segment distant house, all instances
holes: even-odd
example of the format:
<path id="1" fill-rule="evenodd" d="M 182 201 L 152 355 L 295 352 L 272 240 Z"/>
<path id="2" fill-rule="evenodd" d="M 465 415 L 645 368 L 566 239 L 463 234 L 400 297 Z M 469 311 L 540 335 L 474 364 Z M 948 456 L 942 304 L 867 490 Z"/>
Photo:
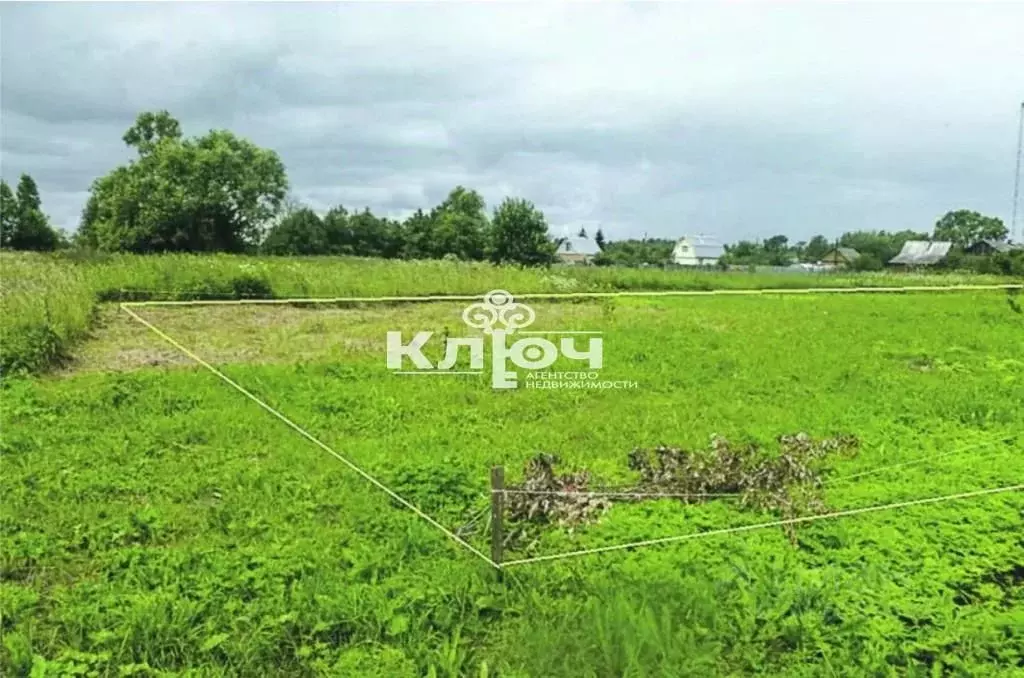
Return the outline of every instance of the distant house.
<path id="1" fill-rule="evenodd" d="M 715 239 L 701 235 L 695 236 L 684 236 L 677 241 L 673 249 L 671 256 L 672 263 L 682 266 L 716 266 L 725 252 L 723 245 Z"/>
<path id="2" fill-rule="evenodd" d="M 847 247 L 837 247 L 825 254 L 821 259 L 821 263 L 831 264 L 835 266 L 849 266 L 861 256 L 855 249 Z"/>
<path id="3" fill-rule="evenodd" d="M 888 263 L 892 265 L 909 266 L 923 266 L 934 265 L 944 260 L 952 247 L 952 243 L 947 241 L 907 241 L 898 255 L 892 259 Z"/>
<path id="4" fill-rule="evenodd" d="M 1015 245 L 1003 240 L 983 239 L 973 244 L 965 250 L 968 254 L 977 255 L 991 255 L 997 253 L 1008 253 L 1021 247 L 1022 246 Z"/>
<path id="5" fill-rule="evenodd" d="M 556 251 L 556 256 L 561 262 L 571 264 L 589 264 L 593 259 L 601 251 L 596 242 L 587 237 L 581 237 L 577 236 L 563 238 Z"/>

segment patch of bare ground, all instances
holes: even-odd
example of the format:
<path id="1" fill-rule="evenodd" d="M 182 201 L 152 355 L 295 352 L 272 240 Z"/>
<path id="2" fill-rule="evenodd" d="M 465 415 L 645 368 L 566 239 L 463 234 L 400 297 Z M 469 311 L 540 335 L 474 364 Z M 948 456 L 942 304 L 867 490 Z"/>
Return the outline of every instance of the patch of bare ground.
<path id="1" fill-rule="evenodd" d="M 401 331 L 407 339 L 417 332 L 432 331 L 438 336 L 464 336 L 468 331 L 461 316 L 467 302 L 439 302 L 425 304 L 337 306 L 245 305 L 179 306 L 137 306 L 132 310 L 202 358 L 216 365 L 248 363 L 271 364 L 342 360 L 356 356 L 384 356 L 387 331 Z M 60 375 L 66 376 L 87 372 L 119 372 L 150 368 L 174 368 L 195 366 L 192 360 L 114 304 L 100 307 L 98 320 L 87 340 L 78 345 Z M 599 329 L 616 312 L 614 303 L 539 303 L 533 303 L 537 319 L 531 330 Z M 706 321 L 697 317 L 693 322 L 699 324 Z"/>

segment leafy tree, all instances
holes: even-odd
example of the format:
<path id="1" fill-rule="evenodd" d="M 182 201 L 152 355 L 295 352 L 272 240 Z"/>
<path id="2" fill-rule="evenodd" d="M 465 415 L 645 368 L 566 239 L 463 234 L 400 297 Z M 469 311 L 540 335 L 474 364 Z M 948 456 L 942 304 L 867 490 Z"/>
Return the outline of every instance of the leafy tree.
<path id="1" fill-rule="evenodd" d="M 398 239 L 396 225 L 385 218 L 374 216 L 368 207 L 362 212 L 348 216 L 348 231 L 351 235 L 352 241 L 352 254 L 358 256 L 391 258 L 397 256 L 401 249 L 401 244 Z"/>
<path id="2" fill-rule="evenodd" d="M 598 265 L 611 265 L 635 267 L 640 266 L 660 266 L 665 264 L 670 260 L 675 241 L 664 239 L 650 239 L 640 240 L 633 239 L 620 241 L 607 242 L 603 251 L 594 258 L 594 263 Z"/>
<path id="3" fill-rule="evenodd" d="M 187 139 L 181 138 L 180 125 L 165 110 L 157 113 L 143 113 L 123 137 L 126 144 L 136 149 L 139 157 L 94 182 L 80 227 L 82 243 L 104 250 L 126 250 L 140 252 L 173 250 L 192 251 L 241 251 L 262 239 L 263 230 L 279 210 L 287 188 L 284 166 L 275 152 L 258 147 L 226 130 L 214 130 L 202 137 Z"/>
<path id="4" fill-rule="evenodd" d="M 18 221 L 18 202 L 13 192 L 8 184 L 4 181 L 0 180 L 0 247 L 11 247 L 11 241 L 15 238 Z"/>
<path id="5" fill-rule="evenodd" d="M 603 251 L 605 247 L 606 242 L 605 237 L 601 229 L 599 228 L 595 236 L 595 242 L 599 248 Z"/>
<path id="6" fill-rule="evenodd" d="M 50 225 L 49 220 L 43 211 L 37 185 L 30 175 L 22 174 L 14 195 L 6 182 L 0 182 L 0 246 L 21 250 L 51 251 L 62 245 L 62 236 Z"/>
<path id="7" fill-rule="evenodd" d="M 475 191 L 457 185 L 443 203 L 433 210 L 431 217 L 434 222 L 434 246 L 432 254 L 439 258 L 450 254 L 462 260 L 483 260 L 487 238 L 488 222 L 483 198 Z"/>
<path id="8" fill-rule="evenodd" d="M 491 240 L 489 251 L 491 260 L 496 263 L 517 263 L 525 265 L 542 265 L 552 263 L 556 247 L 548 236 L 548 227 L 544 215 L 530 202 L 522 199 L 506 198 L 495 211 L 492 221 Z"/>
<path id="9" fill-rule="evenodd" d="M 355 251 L 355 240 L 349 224 L 349 214 L 345 207 L 339 205 L 329 210 L 322 221 L 324 227 L 326 242 L 326 253 L 352 255 Z"/>
<path id="10" fill-rule="evenodd" d="M 1000 218 L 985 216 L 977 212 L 962 209 L 947 213 L 936 222 L 934 230 L 934 240 L 940 240 L 951 241 L 957 246 L 965 248 L 983 239 L 1001 240 L 1007 238 L 1008 230 Z"/>
<path id="11" fill-rule="evenodd" d="M 167 110 L 156 112 L 144 112 L 137 117 L 136 123 L 121 137 L 125 144 L 138 150 L 141 155 L 152 152 L 157 145 L 165 141 L 176 141 L 181 139 L 182 133 L 179 122 L 171 116 Z"/>
<path id="12" fill-rule="evenodd" d="M 743 240 L 731 245 L 725 245 L 725 254 L 722 258 L 728 263 L 737 264 L 751 264 L 764 263 L 765 259 L 763 250 L 758 243 L 745 240 Z"/>
<path id="13" fill-rule="evenodd" d="M 436 224 L 434 219 L 419 209 L 414 214 L 407 218 L 402 227 L 403 238 L 401 256 L 410 259 L 435 258 L 436 247 L 435 242 Z"/>
<path id="14" fill-rule="evenodd" d="M 769 265 L 776 266 L 783 266 L 791 263 L 791 257 L 788 245 L 788 237 L 780 234 L 772 237 L 765 240 L 762 246 L 764 253 L 764 258 Z"/>
<path id="15" fill-rule="evenodd" d="M 884 269 L 884 262 L 876 255 L 872 253 L 862 254 L 851 263 L 851 268 L 856 271 L 875 271 Z"/>
<path id="16" fill-rule="evenodd" d="M 30 175 L 22 174 L 17 187 L 17 204 L 19 212 L 24 213 L 32 210 L 41 211 L 41 200 L 36 182 Z"/>
<path id="17" fill-rule="evenodd" d="M 787 250 L 788 242 L 788 237 L 780 234 L 781 235 L 776 235 L 764 241 L 762 248 L 767 252 L 784 252 Z"/>
<path id="18" fill-rule="evenodd" d="M 821 235 L 814 235 L 811 239 L 802 249 L 801 257 L 803 261 L 812 262 L 820 261 L 832 248 L 832 246 L 828 239 Z"/>
<path id="19" fill-rule="evenodd" d="M 270 229 L 261 249 L 267 254 L 286 255 L 309 255 L 324 254 L 328 252 L 328 243 L 326 230 L 323 222 L 313 210 L 306 208 L 300 208 L 289 212 Z"/>

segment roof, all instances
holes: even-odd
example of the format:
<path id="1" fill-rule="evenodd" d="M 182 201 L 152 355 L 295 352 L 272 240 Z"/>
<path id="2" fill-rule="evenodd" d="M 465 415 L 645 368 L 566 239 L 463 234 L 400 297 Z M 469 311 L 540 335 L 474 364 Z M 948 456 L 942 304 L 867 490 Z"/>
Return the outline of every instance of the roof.
<path id="1" fill-rule="evenodd" d="M 599 254 L 601 251 L 595 242 L 589 238 L 581 237 L 570 237 L 564 239 L 557 249 L 556 254 L 578 254 L 592 256 Z"/>
<path id="2" fill-rule="evenodd" d="M 972 249 L 982 244 L 988 245 L 992 249 L 998 252 L 1009 252 L 1017 247 L 1006 241 L 991 239 L 983 239 L 973 244 Z"/>
<path id="3" fill-rule="evenodd" d="M 934 264 L 945 258 L 952 246 L 952 242 L 944 241 L 907 241 L 898 255 L 887 263 L 893 264 L 916 265 L 927 265 Z"/>
<path id="4" fill-rule="evenodd" d="M 852 262 L 861 256 L 858 251 L 852 248 L 846 247 L 836 247 L 827 251 L 820 260 L 832 263 L 836 263 L 839 258 L 847 262 Z"/>
<path id="5" fill-rule="evenodd" d="M 723 256 L 725 252 L 723 245 L 715 239 L 711 237 L 702 235 L 684 236 L 677 241 L 676 246 L 685 241 L 693 247 L 695 257 L 701 259 L 717 259 Z"/>

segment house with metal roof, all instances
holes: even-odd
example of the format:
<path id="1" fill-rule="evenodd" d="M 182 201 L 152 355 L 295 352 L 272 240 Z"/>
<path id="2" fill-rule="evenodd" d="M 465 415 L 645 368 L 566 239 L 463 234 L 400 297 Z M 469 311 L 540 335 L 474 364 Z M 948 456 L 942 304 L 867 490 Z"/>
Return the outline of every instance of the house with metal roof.
<path id="1" fill-rule="evenodd" d="M 934 265 L 944 260 L 952 247 L 952 242 L 946 241 L 907 241 L 898 255 L 888 262 L 892 265 L 913 266 L 921 266 Z"/>
<path id="2" fill-rule="evenodd" d="M 853 248 L 845 247 L 837 247 L 828 252 L 822 257 L 821 262 L 838 266 L 847 266 L 852 265 L 854 261 L 860 257 L 859 252 Z"/>
<path id="3" fill-rule="evenodd" d="M 714 238 L 702 235 L 683 236 L 676 243 L 672 251 L 671 260 L 673 264 L 683 266 L 715 266 L 725 253 L 724 246 Z"/>
<path id="4" fill-rule="evenodd" d="M 974 243 L 966 249 L 966 252 L 973 255 L 989 255 L 997 253 L 1007 253 L 1019 249 L 1024 249 L 1024 246 L 1015 245 L 1005 240 L 983 239 Z"/>
<path id="5" fill-rule="evenodd" d="M 596 242 L 588 237 L 575 236 L 562 238 L 560 243 L 556 251 L 556 256 L 562 263 L 579 264 L 589 264 L 601 251 Z"/>

